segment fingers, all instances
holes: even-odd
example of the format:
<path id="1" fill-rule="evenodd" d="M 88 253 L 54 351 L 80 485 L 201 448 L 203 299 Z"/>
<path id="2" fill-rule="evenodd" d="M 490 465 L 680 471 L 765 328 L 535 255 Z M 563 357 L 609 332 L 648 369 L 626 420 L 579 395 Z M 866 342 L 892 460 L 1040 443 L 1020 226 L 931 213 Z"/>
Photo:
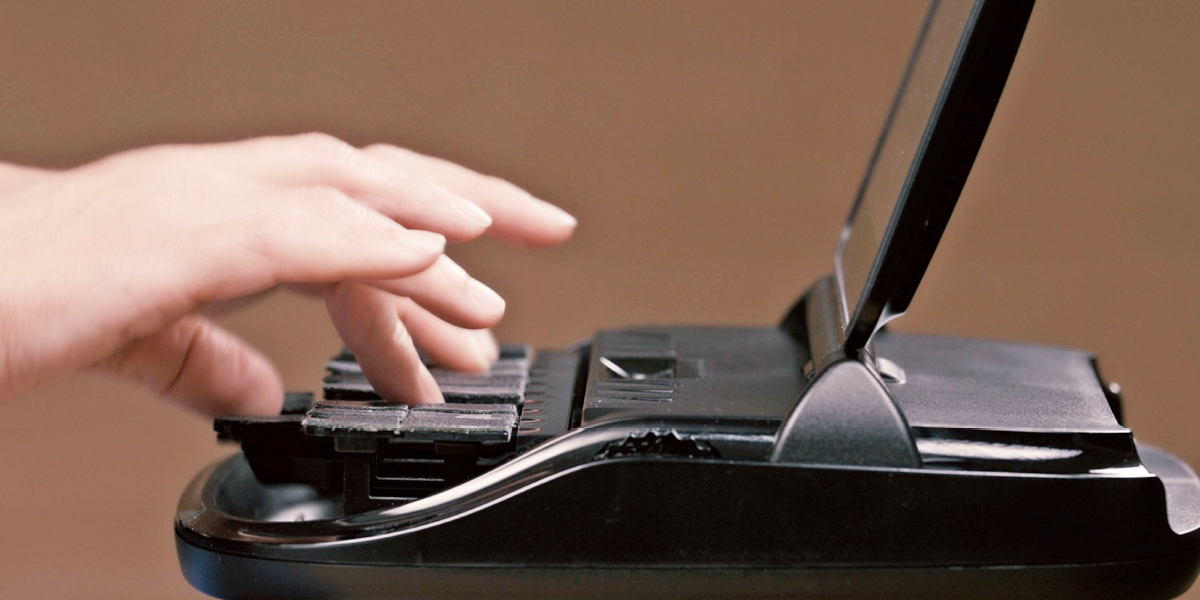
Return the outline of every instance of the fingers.
<path id="1" fill-rule="evenodd" d="M 393 300 L 401 319 L 406 325 L 416 344 L 437 366 L 454 370 L 476 372 L 488 369 L 499 357 L 499 348 L 492 334 L 486 329 L 466 329 L 452 326 L 407 298 L 394 298 Z"/>
<path id="2" fill-rule="evenodd" d="M 409 331 L 400 317 L 394 296 L 376 288 L 358 282 L 342 282 L 330 287 L 325 296 L 329 314 L 343 341 L 356 356 L 364 374 L 383 398 L 408 404 L 443 402 L 442 394 L 428 369 L 422 364 Z"/>
<path id="3" fill-rule="evenodd" d="M 389 145 L 379 144 L 360 150 L 331 136 L 320 134 L 305 134 L 296 136 L 261 138 L 221 145 L 221 155 L 227 164 L 266 181 L 291 185 L 322 185 L 336 187 L 362 203 L 408 227 L 441 233 L 452 241 L 470 240 L 487 230 L 497 238 L 523 246 L 539 247 L 560 243 L 570 237 L 576 225 L 575 219 L 560 209 L 499 178 L 482 175 L 453 163 Z"/>
<path id="4" fill-rule="evenodd" d="M 566 212 L 547 202 L 540 200 L 518 187 L 499 178 L 483 175 L 451 162 L 386 144 L 375 144 L 364 149 L 365 153 L 381 157 L 391 164 L 419 176 L 428 178 L 475 203 L 490 215 L 493 221 L 488 233 L 499 239 L 522 246 L 539 247 L 561 243 L 570 237 L 576 227 L 576 220 Z"/>
<path id="5" fill-rule="evenodd" d="M 151 390 L 188 408 L 210 416 L 237 414 L 254 415 L 277 415 L 282 407 L 283 389 L 280 376 L 268 359 L 259 352 L 231 333 L 218 327 L 203 317 L 190 315 L 182 318 L 173 325 L 151 335 L 134 341 L 97 365 L 99 369 L 137 381 Z"/>
<path id="6" fill-rule="evenodd" d="M 370 285 L 398 296 L 408 297 L 442 319 L 458 326 L 473 329 L 480 329 L 493 326 L 502 318 L 505 310 L 505 302 L 502 297 L 482 283 L 474 279 L 461 267 L 443 254 L 425 271 L 408 277 L 369 281 Z"/>
<path id="7" fill-rule="evenodd" d="M 445 238 L 439 234 L 408 229 L 356 202 L 337 189 L 317 186 L 300 188 L 274 187 L 258 196 L 261 207 L 257 214 L 214 226 L 197 242 L 205 248 L 203 252 L 187 247 L 180 249 L 195 259 L 184 268 L 182 276 L 196 286 L 191 295 L 197 304 L 254 294 L 282 283 L 308 284 L 325 283 L 347 279 L 387 279 L 412 275 L 428 269 L 444 251 Z"/>
<path id="8" fill-rule="evenodd" d="M 232 167 L 251 174 L 264 181 L 290 185 L 319 185 L 337 188 L 361 203 L 409 228 L 426 230 L 439 233 L 454 241 L 463 241 L 479 236 L 492 224 L 492 218 L 477 205 L 446 188 L 430 177 L 419 174 L 402 165 L 359 150 L 331 136 L 320 134 L 307 134 L 298 136 L 261 138 L 221 145 L 218 155 Z"/>

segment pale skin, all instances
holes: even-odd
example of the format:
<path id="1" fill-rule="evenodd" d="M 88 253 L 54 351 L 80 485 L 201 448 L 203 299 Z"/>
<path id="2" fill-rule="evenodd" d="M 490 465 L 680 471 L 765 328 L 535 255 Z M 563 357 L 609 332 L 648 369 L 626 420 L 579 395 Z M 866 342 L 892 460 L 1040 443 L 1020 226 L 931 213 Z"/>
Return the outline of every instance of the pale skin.
<path id="1" fill-rule="evenodd" d="M 485 234 L 525 247 L 544 247 L 565 241 L 576 227 L 572 216 L 503 180 L 484 176 L 452 163 L 388 145 L 355 148 L 326 134 L 307 134 L 218 144 L 158 146 L 119 153 L 73 169 L 55 171 L 0 164 L 0 400 L 23 394 L 50 380 L 83 370 L 95 370 L 130 379 L 190 409 L 209 415 L 277 415 L 284 395 L 280 375 L 266 356 L 198 312 L 206 308 L 285 286 L 323 295 L 334 325 L 378 391 L 389 400 L 408 403 L 443 401 L 439 389 L 417 355 L 418 348 L 439 364 L 456 370 L 481 371 L 497 358 L 497 344 L 488 331 L 504 314 L 504 300 L 444 255 L 445 243 L 466 241 Z"/>

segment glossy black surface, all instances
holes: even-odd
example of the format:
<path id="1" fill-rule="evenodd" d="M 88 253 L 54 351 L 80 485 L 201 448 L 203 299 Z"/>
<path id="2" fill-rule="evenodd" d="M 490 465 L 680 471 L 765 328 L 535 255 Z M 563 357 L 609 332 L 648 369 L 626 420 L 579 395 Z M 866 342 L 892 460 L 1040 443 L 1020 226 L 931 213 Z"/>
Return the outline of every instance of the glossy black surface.
<path id="1" fill-rule="evenodd" d="M 852 350 L 865 347 L 878 327 L 906 311 L 944 230 L 974 162 L 1000 98 L 1034 4 L 1033 0 L 934 0 L 847 223 L 834 258 L 834 271 L 840 298 L 843 345 Z"/>
<path id="2" fill-rule="evenodd" d="M 1195 575 L 1195 560 L 1182 560 L 1200 546 L 1200 482 L 1183 463 L 1154 448 L 1136 447 L 1128 430 L 1116 424 L 1088 355 L 1070 349 L 882 333 L 877 345 L 879 356 L 893 360 L 907 375 L 886 385 L 895 396 L 932 402 L 953 419 L 910 420 L 920 466 L 846 466 L 771 460 L 782 420 L 791 412 L 781 391 L 776 402 L 770 390 L 794 391 L 804 383 L 804 346 L 780 329 L 652 327 L 597 335 L 597 346 L 574 353 L 599 365 L 600 348 L 621 359 L 671 358 L 724 368 L 676 371 L 659 377 L 672 389 L 669 400 L 602 399 L 624 407 L 530 448 L 461 483 L 403 503 L 348 512 L 335 487 L 261 482 L 239 455 L 200 475 L 181 501 L 177 530 L 184 564 L 202 580 L 196 585 L 234 598 L 255 588 L 212 556 L 252 557 L 254 582 L 279 571 L 335 588 L 339 595 L 361 596 L 394 577 L 392 568 L 427 570 L 417 577 L 436 577 L 436 568 L 498 569 L 528 583 L 536 572 L 543 583 L 576 580 L 561 568 L 625 569 L 640 573 L 646 567 L 736 573 L 739 569 L 781 569 L 779 585 L 812 578 L 814 571 L 887 567 L 908 573 L 906 581 L 957 580 L 948 567 L 1006 566 L 1029 576 L 1009 573 L 1008 584 L 1022 589 L 1046 574 L 1045 568 L 1110 570 L 1108 576 L 1141 590 L 1135 597 L 1167 597 L 1150 594 L 1148 589 L 1184 589 Z M 1050 398 L 1034 401 L 1045 389 L 1056 389 L 1079 408 L 1063 414 Z M 564 372 L 595 383 L 613 374 L 576 371 L 575 362 L 563 361 Z M 746 394 L 764 394 L 754 411 L 727 413 Z M 356 580 L 305 565 L 336 565 L 359 573 Z M 729 385 L 727 365 L 737 364 L 740 385 Z M 467 590 L 446 579 L 446 598 Z M 755 361 L 754 349 L 775 354 L 777 360 Z M 567 401 L 588 404 L 588 386 L 574 386 L 586 395 Z M 204 576 L 224 582 L 205 588 Z M 768 594 L 746 587 L 745 595 Z"/>
<path id="3" fill-rule="evenodd" d="M 900 589 L 906 599 L 984 598 L 1013 599 L 1013 590 L 1022 590 L 1020 598 L 1086 598 L 1100 600 L 1128 598 L 1132 593 L 1147 599 L 1173 598 L 1185 590 L 1189 582 L 1174 575 L 1197 561 L 1196 553 L 1186 553 L 1163 559 L 1092 565 L 1041 565 L 1019 568 L 959 567 L 912 570 L 888 568 L 690 568 L 634 567 L 621 569 L 580 567 L 556 568 L 391 567 L 371 570 L 319 563 L 299 564 L 242 556 L 212 553 L 177 538 L 177 546 L 189 583 L 216 597 L 247 599 L 272 598 L 384 598 L 402 595 L 417 598 L 650 598 L 806 598 L 810 599 L 883 598 Z"/>

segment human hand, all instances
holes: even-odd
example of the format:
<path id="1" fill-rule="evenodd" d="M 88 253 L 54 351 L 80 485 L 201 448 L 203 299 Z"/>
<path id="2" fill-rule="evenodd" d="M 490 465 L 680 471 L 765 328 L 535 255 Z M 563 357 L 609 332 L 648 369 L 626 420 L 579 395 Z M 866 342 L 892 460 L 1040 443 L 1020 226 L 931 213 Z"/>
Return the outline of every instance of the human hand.
<path id="1" fill-rule="evenodd" d="M 194 312 L 210 304 L 250 296 L 287 283 L 323 292 L 333 322 L 381 396 L 406 403 L 442 401 L 440 391 L 416 354 L 417 346 L 447 368 L 481 371 L 497 358 L 497 345 L 486 330 L 504 314 L 504 300 L 442 254 L 446 241 L 465 241 L 486 233 L 529 248 L 557 244 L 570 237 L 576 221 L 564 212 L 499 179 L 482 176 L 457 165 L 384 144 L 357 149 L 326 135 L 310 134 L 221 144 L 161 146 L 123 152 L 65 172 L 0 165 L 0 264 L 5 265 L 0 295 L 0 399 L 12 397 L 69 372 L 93 368 L 134 379 L 164 396 L 207 414 L 276 414 L 282 402 L 282 381 L 270 361 L 243 341 Z"/>

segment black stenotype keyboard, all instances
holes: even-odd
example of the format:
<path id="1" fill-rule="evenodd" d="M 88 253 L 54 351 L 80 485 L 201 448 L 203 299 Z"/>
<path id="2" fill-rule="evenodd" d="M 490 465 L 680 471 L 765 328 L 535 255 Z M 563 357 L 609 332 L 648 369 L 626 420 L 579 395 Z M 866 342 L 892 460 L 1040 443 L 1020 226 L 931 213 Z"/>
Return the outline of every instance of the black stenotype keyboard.
<path id="1" fill-rule="evenodd" d="M 832 273 L 809 288 L 776 327 L 643 327 L 600 332 L 571 348 L 537 352 L 507 345 L 488 374 L 460 374 L 431 368 L 447 403 L 407 406 L 380 399 L 347 352 L 333 359 L 321 394 L 290 394 L 281 416 L 217 418 L 218 437 L 241 444 L 242 451 L 200 472 L 182 496 L 175 526 L 180 563 L 190 584 L 221 598 L 857 598 L 1170 598 L 1185 592 L 1200 570 L 1200 481 L 1184 461 L 1136 440 L 1123 422 L 1120 391 L 1101 377 L 1092 354 L 1065 348 L 892 333 L 883 325 L 907 310 L 968 176 L 1016 55 L 1032 0 L 934 0 L 832 261 Z"/>

